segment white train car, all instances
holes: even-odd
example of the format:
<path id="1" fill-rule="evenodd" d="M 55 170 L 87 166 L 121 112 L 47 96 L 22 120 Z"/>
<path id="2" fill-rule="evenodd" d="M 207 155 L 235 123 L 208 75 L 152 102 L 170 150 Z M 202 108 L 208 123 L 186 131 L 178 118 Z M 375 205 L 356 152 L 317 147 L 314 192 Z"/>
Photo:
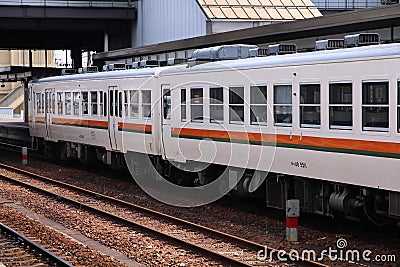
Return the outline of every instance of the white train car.
<path id="1" fill-rule="evenodd" d="M 376 223 L 397 222 L 400 216 L 400 89 L 400 44 L 383 45 L 275 56 L 213 62 L 190 67 L 183 66 L 48 78 L 31 84 L 30 93 L 31 133 L 47 146 L 62 145 L 61 154 L 87 159 L 90 150 L 95 149 L 97 158 L 115 166 L 122 165 L 122 155 L 128 151 L 151 155 L 156 160 L 158 170 L 171 178 L 171 165 L 180 168 L 195 163 L 208 164 L 206 169 L 197 173 L 200 183 L 207 183 L 207 179 L 228 166 L 244 170 L 236 189 L 243 194 L 249 194 L 256 189 L 251 186 L 256 173 L 266 174 L 265 193 L 268 206 L 282 208 L 287 198 L 299 198 L 303 211 L 331 216 L 340 213 L 348 217 L 367 218 Z M 74 92 L 81 96 L 74 99 Z"/>
<path id="2" fill-rule="evenodd" d="M 142 69 L 133 71 L 121 71 L 73 75 L 47 78 L 31 83 L 30 88 L 29 116 L 31 135 L 37 137 L 40 144 L 48 154 L 56 153 L 61 158 L 76 157 L 86 162 L 99 159 L 115 168 L 123 167 L 123 154 L 127 149 L 135 152 L 159 155 L 160 151 L 159 144 L 159 132 L 152 127 L 158 116 L 153 115 L 160 112 L 152 108 L 151 98 L 160 98 L 152 89 L 157 86 L 153 77 L 160 70 L 156 69 Z"/>

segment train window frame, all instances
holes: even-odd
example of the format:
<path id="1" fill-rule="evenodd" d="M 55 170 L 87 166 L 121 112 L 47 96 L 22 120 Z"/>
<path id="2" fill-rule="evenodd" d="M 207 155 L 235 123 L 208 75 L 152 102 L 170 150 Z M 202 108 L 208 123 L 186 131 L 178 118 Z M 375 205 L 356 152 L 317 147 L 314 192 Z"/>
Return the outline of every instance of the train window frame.
<path id="1" fill-rule="evenodd" d="M 171 106 L 172 108 L 171 101 L 171 95 L 172 91 L 171 88 L 165 88 L 167 89 L 163 89 L 162 101 L 163 107 L 163 119 L 166 120 L 170 120 L 171 118 Z"/>
<path id="2" fill-rule="evenodd" d="M 181 88 L 180 93 L 180 97 L 181 101 L 180 106 L 181 104 L 181 122 L 186 122 L 187 120 L 187 92 L 186 88 Z"/>
<path id="3" fill-rule="evenodd" d="M 362 100 L 361 98 L 362 108 L 361 113 L 362 131 L 367 132 L 389 132 L 390 128 L 390 84 L 389 80 L 364 80 L 366 81 L 362 81 L 361 88 L 362 90 L 361 94 Z M 372 103 L 367 104 L 365 103 L 364 92 L 366 91 L 364 85 L 369 84 L 383 84 L 383 83 L 387 84 L 386 91 L 387 100 L 387 104 L 380 103 L 376 104 L 370 104 Z M 364 113 L 365 109 L 370 109 L 372 108 L 376 108 L 387 109 L 387 127 L 385 127 L 365 126 L 365 116 L 366 114 Z M 383 98 L 383 93 L 379 91 L 379 98 Z M 370 98 L 371 100 L 371 95 Z"/>
<path id="4" fill-rule="evenodd" d="M 397 83 L 397 133 L 400 133 L 400 80 L 398 80 Z"/>
<path id="5" fill-rule="evenodd" d="M 42 114 L 41 107 L 41 93 L 36 93 L 36 113 L 38 114 Z"/>
<path id="6" fill-rule="evenodd" d="M 299 90 L 300 94 L 299 99 L 299 118 L 300 128 L 304 128 L 319 129 L 321 128 L 321 83 L 317 82 L 311 82 L 309 83 L 300 83 L 299 86 Z M 317 110 L 319 109 L 318 115 L 319 119 L 319 123 L 314 123 L 316 124 L 310 123 L 302 123 L 303 121 L 303 116 L 305 112 L 303 111 L 307 108 L 314 108 Z M 306 92 L 301 89 L 305 89 L 307 87 L 311 87 L 314 86 L 318 86 L 319 93 L 318 101 L 316 104 L 315 99 L 315 91 L 314 94 L 314 103 L 306 103 L 309 102 L 305 100 L 303 96 L 303 92 Z M 316 111 L 311 111 L 311 113 L 316 113 Z"/>
<path id="7" fill-rule="evenodd" d="M 286 84 L 274 84 L 273 87 L 273 107 L 274 125 L 278 127 L 292 127 L 293 125 L 293 86 L 292 84 L 288 84 L 284 83 Z M 277 115 L 282 115 L 277 113 L 277 108 L 285 108 L 290 111 L 290 123 L 288 122 L 277 122 Z M 286 103 L 285 102 L 285 101 L 276 101 L 278 100 L 278 96 L 277 92 L 279 88 L 285 89 L 286 88 L 290 88 L 290 91 L 288 99 L 291 100 Z M 288 112 L 283 115 L 285 115 L 289 114 Z M 282 111 L 286 111 L 285 109 Z"/>
<path id="8" fill-rule="evenodd" d="M 338 82 L 334 81 L 330 81 L 328 86 L 329 96 L 328 94 L 329 99 L 328 106 L 329 106 L 328 110 L 329 114 L 329 129 L 334 130 L 352 130 L 354 125 L 353 116 L 353 100 L 354 96 L 353 91 L 353 82 L 351 81 L 342 81 Z M 335 108 L 350 108 L 351 112 L 350 111 L 351 126 L 347 125 L 345 125 L 333 124 L 332 121 L 333 115 L 335 111 L 332 110 Z M 344 100 L 349 98 L 348 93 L 345 95 L 340 95 L 341 101 L 333 101 L 333 90 L 336 89 L 332 86 L 338 86 L 350 85 L 350 101 L 348 101 Z"/>
<path id="9" fill-rule="evenodd" d="M 103 115 L 104 117 L 108 117 L 108 93 L 109 92 L 105 91 L 103 93 L 103 98 L 104 102 L 103 107 Z"/>
<path id="10" fill-rule="evenodd" d="M 55 114 L 55 107 L 56 99 L 56 95 L 54 91 L 54 89 L 51 89 L 50 93 L 49 91 L 50 99 L 50 112 L 51 114 Z"/>
<path id="11" fill-rule="evenodd" d="M 99 96 L 98 91 L 90 91 L 90 116 L 99 116 Z M 93 96 L 95 96 L 95 99 L 93 99 Z"/>
<path id="12" fill-rule="evenodd" d="M 268 88 L 267 84 L 259 84 L 257 85 L 251 85 L 250 88 L 250 125 L 267 126 L 268 124 Z M 264 118 L 260 122 L 254 111 L 259 108 L 261 108 L 263 107 L 265 108 L 264 112 L 260 118 Z M 257 92 L 257 90 L 262 94 L 257 95 L 253 95 L 253 92 Z M 263 102 L 259 101 L 263 98 L 262 97 L 264 98 Z M 265 92 L 261 92 L 263 88 L 264 90 L 265 88 Z"/>
<path id="13" fill-rule="evenodd" d="M 132 119 L 139 119 L 140 117 L 140 105 L 139 101 L 140 97 L 139 98 L 140 94 L 139 90 L 131 89 L 133 90 L 129 90 L 130 102 L 129 118 Z M 135 114 L 137 115 L 134 115 Z"/>
<path id="14" fill-rule="evenodd" d="M 80 116 L 80 97 L 80 92 L 79 91 L 76 91 L 72 92 L 72 115 L 75 116 Z"/>
<path id="15" fill-rule="evenodd" d="M 142 114 L 142 118 L 146 120 L 150 120 L 152 116 L 151 115 L 151 103 L 152 91 L 147 89 L 145 90 L 141 90 L 141 97 L 142 103 L 141 101 Z M 145 94 L 149 93 L 150 96 L 148 100 L 150 102 L 145 102 Z M 145 109 L 149 108 L 149 112 L 147 116 L 145 114 Z"/>
<path id="16" fill-rule="evenodd" d="M 103 91 L 99 91 L 98 94 L 98 104 L 99 112 L 99 116 L 102 117 L 104 116 L 104 93 Z"/>
<path id="17" fill-rule="evenodd" d="M 243 125 L 245 122 L 245 112 L 244 108 L 245 98 L 245 86 L 229 86 L 229 123 L 232 124 L 236 124 Z M 240 119 L 238 120 L 233 120 L 232 116 L 234 114 Z M 239 89 L 241 94 L 238 94 L 232 90 L 236 90 Z M 238 114 L 235 110 L 241 110 L 242 114 Z M 239 101 L 234 101 L 234 100 L 238 100 Z"/>
<path id="18" fill-rule="evenodd" d="M 65 92 L 65 115 L 67 116 L 71 116 L 72 114 L 72 92 Z M 67 97 L 68 96 L 70 97 Z"/>
<path id="19" fill-rule="evenodd" d="M 44 114 L 45 112 L 45 93 L 41 93 L 41 114 Z"/>
<path id="20" fill-rule="evenodd" d="M 204 88 L 199 86 L 195 86 L 197 87 L 191 87 L 190 90 L 190 118 L 191 122 L 198 123 L 203 123 L 204 121 Z M 201 117 L 194 116 L 195 109 L 196 110 L 198 110 L 198 113 L 201 114 Z M 197 97 L 196 91 L 200 92 L 202 93 L 198 96 Z"/>
<path id="21" fill-rule="evenodd" d="M 123 91 L 124 97 L 124 118 L 129 118 L 130 101 L 129 94 L 129 90 L 125 90 Z"/>
<path id="22" fill-rule="evenodd" d="M 224 88 L 221 86 L 214 86 L 209 88 L 209 99 L 210 99 L 209 103 L 210 119 L 210 123 L 215 123 L 220 124 L 224 122 Z M 217 111 L 221 111 L 222 113 L 222 119 L 214 119 L 213 116 L 212 112 L 213 110 L 219 112 Z M 220 95 L 218 96 L 222 96 L 222 99 L 213 98 L 212 95 L 212 91 L 216 91 L 214 90 L 221 90 Z"/>
<path id="23" fill-rule="evenodd" d="M 62 92 L 57 92 L 57 114 L 59 115 L 63 115 L 64 113 L 64 93 Z"/>
<path id="24" fill-rule="evenodd" d="M 82 116 L 88 116 L 89 114 L 89 92 L 87 91 L 82 91 L 81 94 L 81 104 Z"/>
<path id="25" fill-rule="evenodd" d="M 124 108 L 123 105 L 124 101 L 123 97 L 124 99 L 124 94 L 122 90 L 117 90 L 117 108 L 118 114 L 116 114 L 117 117 L 122 118 L 123 118 L 123 112 Z"/>

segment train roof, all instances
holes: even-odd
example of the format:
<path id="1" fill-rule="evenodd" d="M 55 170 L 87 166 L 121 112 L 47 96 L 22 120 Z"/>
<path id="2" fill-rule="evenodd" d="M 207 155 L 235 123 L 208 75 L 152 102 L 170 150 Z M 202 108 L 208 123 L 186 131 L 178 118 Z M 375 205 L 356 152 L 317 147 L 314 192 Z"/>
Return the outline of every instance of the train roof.
<path id="1" fill-rule="evenodd" d="M 116 78 L 127 77 L 125 78 L 134 77 L 140 77 L 153 76 L 161 70 L 169 67 L 158 67 L 154 68 L 135 69 L 127 70 L 112 71 L 104 72 L 90 73 L 82 74 L 78 74 L 62 76 L 57 76 L 45 78 L 33 81 L 30 83 L 43 83 L 47 82 L 70 81 L 74 81 L 92 79 Z"/>
<path id="2" fill-rule="evenodd" d="M 333 62 L 351 60 L 368 59 L 395 56 L 400 56 L 400 43 L 387 44 L 331 50 L 318 51 L 312 52 L 283 55 L 251 58 L 245 59 L 219 61 L 215 62 L 206 63 L 195 66 L 189 68 L 184 65 L 150 68 L 115 71 L 58 76 L 45 78 L 30 82 L 34 84 L 40 83 L 64 81 L 73 81 L 93 79 L 118 78 L 128 78 L 154 76 L 158 74 L 163 75 L 198 72 L 201 71 L 210 71 L 232 69 L 240 69 L 266 67 L 272 67 L 329 62 Z"/>
<path id="3" fill-rule="evenodd" d="M 307 64 L 353 60 L 378 58 L 394 56 L 400 56 L 400 43 L 394 44 L 387 44 L 359 47 L 331 50 L 327 50 L 311 52 L 282 55 L 233 60 L 219 61 L 201 64 L 190 68 L 173 69 L 161 71 L 161 74 L 190 73 L 200 71 L 210 71 L 232 69 L 240 69 L 264 67 L 271 67 L 286 66 L 302 64 Z"/>

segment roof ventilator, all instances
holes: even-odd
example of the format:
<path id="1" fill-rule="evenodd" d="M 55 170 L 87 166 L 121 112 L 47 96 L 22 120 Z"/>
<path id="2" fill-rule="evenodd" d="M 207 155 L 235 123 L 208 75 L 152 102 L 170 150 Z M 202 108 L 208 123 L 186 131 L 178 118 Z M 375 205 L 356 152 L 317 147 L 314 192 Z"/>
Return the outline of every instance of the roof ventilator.
<path id="1" fill-rule="evenodd" d="M 270 55 L 278 55 L 293 54 L 297 52 L 297 48 L 296 44 L 276 44 L 272 45 L 269 45 L 268 47 L 267 54 Z"/>
<path id="2" fill-rule="evenodd" d="M 147 68 L 158 67 L 160 66 L 160 62 L 156 60 L 141 60 L 140 63 L 140 68 Z"/>
<path id="3" fill-rule="evenodd" d="M 376 45 L 380 44 L 380 37 L 378 33 L 358 33 L 360 34 L 346 35 L 344 38 L 344 47 L 346 48 L 371 45 Z"/>
<path id="4" fill-rule="evenodd" d="M 66 69 L 62 69 L 61 74 L 63 76 L 69 75 L 73 75 L 76 74 L 76 70 L 74 69 L 68 68 Z"/>
<path id="5" fill-rule="evenodd" d="M 91 66 L 87 67 L 79 68 L 78 71 L 79 74 L 92 73 L 97 73 L 98 71 L 98 67 L 96 66 Z"/>
<path id="6" fill-rule="evenodd" d="M 110 63 L 112 64 L 104 65 L 103 67 L 103 71 L 113 71 L 122 70 L 126 70 L 126 64 L 124 63 Z"/>
<path id="7" fill-rule="evenodd" d="M 182 64 L 186 63 L 186 59 L 180 58 L 169 58 L 167 61 L 167 65 L 170 66 Z"/>
<path id="8" fill-rule="evenodd" d="M 324 50 L 328 50 L 339 49 L 344 47 L 344 40 L 342 39 L 327 39 L 325 40 L 317 40 L 315 43 L 315 50 L 317 51 Z"/>
<path id="9" fill-rule="evenodd" d="M 257 51 L 257 56 L 260 57 L 268 56 L 268 48 L 258 48 Z"/>
<path id="10" fill-rule="evenodd" d="M 195 50 L 192 55 L 192 58 L 188 60 L 188 66 L 190 67 L 204 63 L 216 61 L 242 59 L 251 57 L 255 57 L 257 54 L 257 46 L 253 45 L 246 45 L 241 44 L 237 45 L 226 45 L 200 49 Z"/>

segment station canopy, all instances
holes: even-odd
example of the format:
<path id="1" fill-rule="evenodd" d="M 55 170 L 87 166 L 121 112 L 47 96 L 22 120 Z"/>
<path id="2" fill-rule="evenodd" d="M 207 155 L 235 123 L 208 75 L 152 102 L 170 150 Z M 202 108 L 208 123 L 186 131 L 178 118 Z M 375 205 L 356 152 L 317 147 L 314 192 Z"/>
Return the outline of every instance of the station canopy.
<path id="1" fill-rule="evenodd" d="M 272 22 L 287 21 L 312 18 L 318 17 L 322 15 L 315 5 L 309 0 L 197 0 L 210 20 L 242 20 Z"/>

